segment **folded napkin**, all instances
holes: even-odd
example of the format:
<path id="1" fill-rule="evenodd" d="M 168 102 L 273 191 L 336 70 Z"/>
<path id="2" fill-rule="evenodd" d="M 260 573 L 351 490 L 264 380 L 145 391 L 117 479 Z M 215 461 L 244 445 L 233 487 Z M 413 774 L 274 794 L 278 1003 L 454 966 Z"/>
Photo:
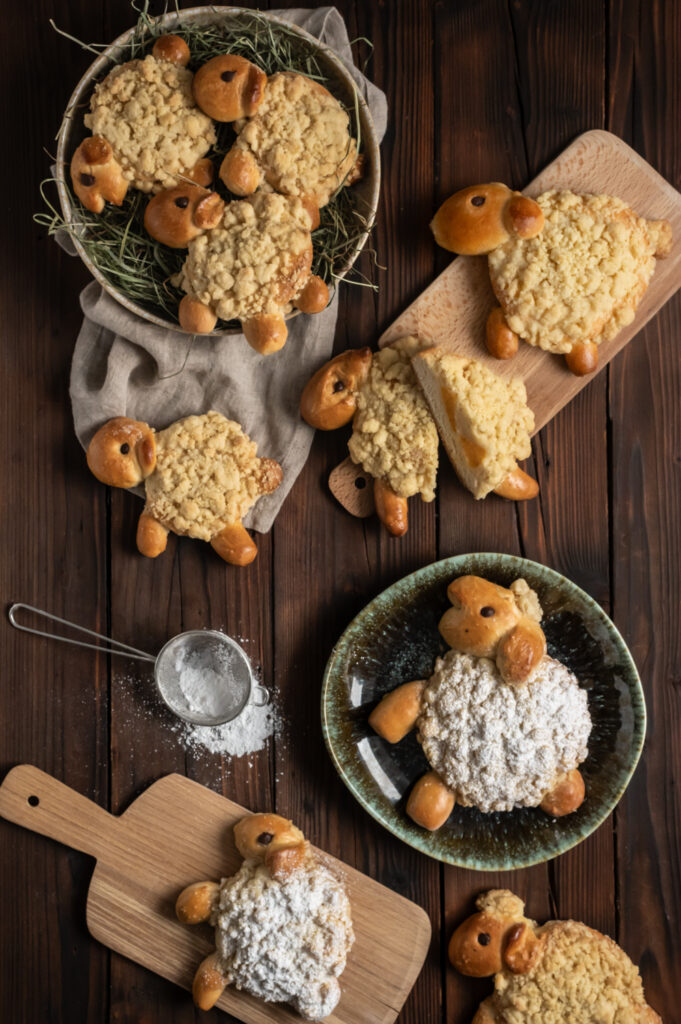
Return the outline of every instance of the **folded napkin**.
<path id="1" fill-rule="evenodd" d="M 154 326 L 117 303 L 97 282 L 91 282 L 79 296 L 84 318 L 76 343 L 71 367 L 70 392 L 76 434 L 84 449 L 99 426 L 116 415 L 142 420 L 159 429 L 182 417 L 214 409 L 237 421 L 258 444 L 258 455 L 276 459 L 283 467 L 283 482 L 276 492 L 260 499 L 243 522 L 259 532 L 267 532 L 307 458 L 314 432 L 299 416 L 298 405 L 301 392 L 314 369 L 331 354 L 337 315 L 337 294 L 324 312 L 311 316 L 301 314 L 288 321 L 288 340 L 281 352 L 264 357 L 253 351 L 241 334 L 218 339 L 186 335 Z M 370 110 L 379 142 L 384 135 L 387 122 L 387 99 L 354 65 L 345 22 L 335 7 L 271 12 L 301 27 L 335 51 L 352 76 Z M 74 251 L 63 238 L 63 247 Z"/>

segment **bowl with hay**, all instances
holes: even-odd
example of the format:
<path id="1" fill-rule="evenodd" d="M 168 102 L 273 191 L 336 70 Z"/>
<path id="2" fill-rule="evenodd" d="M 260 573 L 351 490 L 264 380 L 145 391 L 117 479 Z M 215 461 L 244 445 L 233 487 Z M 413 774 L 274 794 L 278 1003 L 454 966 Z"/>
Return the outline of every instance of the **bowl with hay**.
<path id="1" fill-rule="evenodd" d="M 368 238 L 375 218 L 380 182 L 380 162 L 378 144 L 370 112 L 345 65 L 335 53 L 302 28 L 268 13 L 241 8 L 212 6 L 168 12 L 154 19 L 143 7 L 137 24 L 105 47 L 80 44 L 97 55 L 77 85 L 69 101 L 59 132 L 55 176 L 42 185 L 47 208 L 35 217 L 51 234 L 66 233 L 86 266 L 103 288 L 128 310 L 159 327 L 184 333 L 178 321 L 178 306 L 183 294 L 174 282 L 187 254 L 155 241 L 144 229 L 144 212 L 150 196 L 131 188 L 120 206 L 107 203 L 101 214 L 87 211 L 73 192 L 69 169 L 73 153 L 88 133 L 83 122 L 94 87 L 117 65 L 146 56 L 159 36 L 172 33 L 186 40 L 191 53 L 189 67 L 192 72 L 214 56 L 228 52 L 247 58 L 269 75 L 279 71 L 295 71 L 321 83 L 348 111 L 351 133 L 363 158 L 364 176 L 349 188 L 341 186 L 322 210 L 320 226 L 313 232 L 313 273 L 320 275 L 331 291 L 344 279 L 351 283 L 369 284 L 353 267 Z M 216 124 L 217 140 L 208 157 L 220 161 L 235 138 L 231 124 Z M 241 333 L 238 321 L 218 321 L 212 335 L 221 336 Z M 232 197 L 218 180 L 211 187 L 229 201 Z M 56 185 L 58 205 L 51 201 L 47 185 Z"/>

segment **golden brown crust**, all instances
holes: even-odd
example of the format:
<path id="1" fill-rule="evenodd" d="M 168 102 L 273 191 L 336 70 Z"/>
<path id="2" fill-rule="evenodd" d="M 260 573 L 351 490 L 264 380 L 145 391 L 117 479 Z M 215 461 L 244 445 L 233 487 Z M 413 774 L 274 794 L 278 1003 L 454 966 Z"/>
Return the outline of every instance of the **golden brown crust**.
<path id="1" fill-rule="evenodd" d="M 570 371 L 575 375 L 580 376 L 584 376 L 594 372 L 598 364 L 598 345 L 594 342 L 584 342 L 573 345 L 570 351 L 565 355 L 565 361 Z"/>
<path id="2" fill-rule="evenodd" d="M 156 558 L 166 550 L 168 537 L 168 529 L 151 516 L 143 512 L 140 516 L 137 527 L 136 540 L 138 551 L 146 557 Z"/>
<path id="3" fill-rule="evenodd" d="M 245 566 L 251 564 L 257 556 L 257 547 L 242 523 L 238 522 L 225 526 L 210 542 L 211 546 L 221 558 L 229 564 L 240 566 Z"/>
<path id="4" fill-rule="evenodd" d="M 408 531 L 408 506 L 406 498 L 396 493 L 385 480 L 375 479 L 374 484 L 374 498 L 378 517 L 392 536 L 401 537 Z"/>
<path id="5" fill-rule="evenodd" d="M 496 654 L 496 663 L 505 681 L 513 685 L 523 684 L 529 680 L 546 653 L 546 639 L 539 624 L 528 618 L 523 618 L 514 629 L 500 641 Z"/>
<path id="6" fill-rule="evenodd" d="M 515 925 L 507 935 L 505 948 L 503 952 L 504 965 L 514 974 L 526 974 L 536 966 L 542 954 L 544 943 L 543 938 L 538 938 L 533 929 L 526 920 Z"/>
<path id="7" fill-rule="evenodd" d="M 420 710 L 421 698 L 425 685 L 425 681 L 419 680 L 405 683 L 385 695 L 371 713 L 368 722 L 372 729 L 388 742 L 394 744 L 400 742 L 415 726 Z"/>
<path id="8" fill-rule="evenodd" d="M 369 348 L 347 350 L 323 365 L 313 376 L 305 387 L 301 396 L 300 405 L 301 414 L 306 422 L 317 429 L 333 430 L 346 424 L 351 420 L 356 410 L 356 395 L 367 375 L 372 361 L 372 355 Z"/>
<path id="9" fill-rule="evenodd" d="M 198 160 L 192 169 L 186 173 L 186 177 L 194 183 L 202 187 L 207 188 L 212 183 L 214 175 L 214 169 L 212 161 L 209 157 L 205 157 Z"/>
<path id="10" fill-rule="evenodd" d="M 185 295 L 179 304 L 178 315 L 179 323 L 185 331 L 194 334 L 207 334 L 213 331 L 217 322 L 217 317 L 210 307 L 189 295 Z"/>
<path id="11" fill-rule="evenodd" d="M 282 466 L 275 460 L 268 458 L 260 458 L 259 463 L 260 468 L 259 475 L 260 494 L 268 494 L 274 492 L 282 482 L 283 476 Z"/>
<path id="12" fill-rule="evenodd" d="M 494 489 L 494 493 L 506 499 L 515 501 L 535 499 L 539 491 L 539 483 L 531 477 L 517 465 L 516 468 Z"/>
<path id="13" fill-rule="evenodd" d="M 267 77 L 261 69 L 244 58 L 233 54 L 224 54 L 212 58 L 197 71 L 194 77 L 193 92 L 196 103 L 209 117 L 221 122 L 230 122 L 254 114 L 262 101 Z"/>
<path id="14" fill-rule="evenodd" d="M 228 982 L 221 972 L 219 966 L 219 958 L 215 952 L 204 959 L 198 967 L 194 977 L 192 988 L 192 996 L 197 1007 L 202 1010 L 208 1010 L 212 1008 L 221 996 Z"/>
<path id="15" fill-rule="evenodd" d="M 213 881 L 199 881 L 188 886 L 178 895 L 175 906 L 176 916 L 181 923 L 191 925 L 207 921 L 210 917 L 214 903 L 219 892 L 219 884 Z"/>
<path id="16" fill-rule="evenodd" d="M 301 869 L 310 855 L 309 845 L 306 841 L 296 845 L 279 849 L 269 850 L 265 856 L 265 864 L 272 878 L 282 881 Z"/>
<path id="17" fill-rule="evenodd" d="M 219 170 L 219 176 L 228 190 L 239 196 L 247 196 L 256 191 L 260 182 L 261 174 L 254 157 L 250 152 L 233 146 L 224 157 Z"/>
<path id="18" fill-rule="evenodd" d="M 585 782 L 579 770 L 575 768 L 560 778 L 549 792 L 545 795 L 540 804 L 541 810 L 554 817 L 560 817 L 574 812 L 581 806 L 585 797 Z"/>
<path id="19" fill-rule="evenodd" d="M 304 834 L 291 821 L 273 813 L 260 813 L 245 816 L 234 827 L 234 838 L 238 851 L 245 860 L 256 860 L 264 863 L 267 856 L 276 851 L 299 846 L 305 842 Z"/>
<path id="20" fill-rule="evenodd" d="M 120 165 L 115 159 L 110 145 L 102 136 L 92 136 L 82 142 L 73 154 L 70 170 L 74 191 L 81 203 L 91 212 L 101 213 L 107 201 L 120 207 L 128 190 L 128 181 L 124 176 Z"/>
<path id="21" fill-rule="evenodd" d="M 103 425 L 95 434 L 89 444 L 86 455 L 89 468 L 100 481 L 110 486 L 128 488 L 138 485 L 154 470 L 156 463 L 156 449 L 153 431 L 147 424 L 124 417 L 116 417 Z"/>
<path id="22" fill-rule="evenodd" d="M 519 345 L 519 336 L 509 328 L 505 321 L 503 309 L 499 306 L 494 308 L 489 315 L 486 324 L 486 342 L 487 348 L 491 355 L 498 359 L 503 360 L 512 358 L 516 355 Z"/>
<path id="23" fill-rule="evenodd" d="M 487 254 L 512 236 L 526 238 L 533 237 L 542 230 L 544 219 L 543 213 L 534 201 L 513 192 L 506 186 L 500 183 L 472 186 L 459 191 L 445 201 L 438 210 L 430 225 L 437 243 L 447 250 L 463 255 Z"/>
<path id="24" fill-rule="evenodd" d="M 455 796 L 451 791 L 442 781 L 436 772 L 430 771 L 420 778 L 414 786 L 409 796 L 406 807 L 406 813 L 415 823 L 430 831 L 434 831 L 440 828 L 451 814 L 455 804 Z"/>
<path id="25" fill-rule="evenodd" d="M 294 300 L 296 307 L 302 312 L 308 314 L 314 314 L 322 311 L 328 305 L 329 293 L 326 283 L 317 275 L 311 275 L 302 291 Z"/>
<path id="26" fill-rule="evenodd" d="M 242 329 L 245 337 L 251 347 L 263 355 L 271 354 L 281 349 L 286 342 L 288 333 L 284 316 L 280 314 L 261 314 L 242 322 Z"/>
<path id="27" fill-rule="evenodd" d="M 189 63 L 190 57 L 190 50 L 186 42 L 179 36 L 172 34 L 169 34 L 158 37 L 152 49 L 152 55 L 158 60 L 165 60 L 178 65 L 184 67 Z"/>
<path id="28" fill-rule="evenodd" d="M 190 241 L 206 230 L 216 226 L 221 220 L 225 204 L 219 195 L 194 184 L 182 184 L 175 187 L 158 193 L 151 199 L 146 208 L 144 218 L 145 229 L 153 238 L 172 248 L 186 248 Z"/>

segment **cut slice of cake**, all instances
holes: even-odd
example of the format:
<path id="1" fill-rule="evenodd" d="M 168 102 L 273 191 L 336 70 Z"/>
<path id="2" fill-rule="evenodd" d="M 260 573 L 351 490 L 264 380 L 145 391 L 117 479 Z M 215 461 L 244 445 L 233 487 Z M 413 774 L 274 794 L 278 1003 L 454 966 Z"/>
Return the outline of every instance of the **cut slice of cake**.
<path id="1" fill-rule="evenodd" d="M 420 352 L 412 358 L 412 365 L 429 405 L 448 455 L 462 483 L 479 499 L 496 489 L 506 497 L 534 497 L 538 490 L 533 481 L 518 469 L 517 462 L 531 455 L 530 435 L 534 427 L 534 416 L 527 403 L 525 386 L 521 379 L 498 376 L 477 360 L 448 353 L 437 346 Z M 504 485 L 508 477 L 518 473 L 529 482 L 525 487 L 526 493 L 511 493 L 513 488 Z"/>

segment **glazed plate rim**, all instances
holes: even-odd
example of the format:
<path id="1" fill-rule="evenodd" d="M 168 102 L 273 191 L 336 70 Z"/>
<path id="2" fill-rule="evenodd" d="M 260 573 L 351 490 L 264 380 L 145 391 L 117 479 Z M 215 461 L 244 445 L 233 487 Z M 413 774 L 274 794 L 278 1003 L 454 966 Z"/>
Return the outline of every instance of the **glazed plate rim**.
<path id="1" fill-rule="evenodd" d="M 458 867 L 483 871 L 517 870 L 550 861 L 578 845 L 596 831 L 612 813 L 623 795 L 636 769 L 645 743 L 647 716 L 644 692 L 635 662 L 619 630 L 595 599 L 576 584 L 556 570 L 522 556 L 496 552 L 470 552 L 444 558 L 420 568 L 396 581 L 373 598 L 354 616 L 332 649 L 323 676 L 321 698 L 321 718 L 324 741 L 337 773 L 363 809 L 397 838 L 432 859 Z M 555 849 L 537 851 L 537 855 L 519 861 L 509 858 L 484 863 L 441 847 L 434 851 L 428 841 L 435 834 L 419 829 L 401 813 L 397 822 L 387 817 L 361 789 L 368 776 L 359 759 L 343 755 L 343 740 L 337 733 L 332 721 L 331 708 L 333 701 L 332 687 L 341 672 L 347 647 L 373 612 L 394 604 L 394 597 L 410 590 L 411 585 L 429 576 L 454 578 L 471 559 L 489 563 L 491 572 L 496 564 L 517 566 L 519 576 L 523 576 L 522 567 L 528 567 L 571 591 L 572 596 L 600 620 L 615 648 L 626 677 L 624 681 L 632 697 L 633 721 L 630 758 L 622 770 L 623 779 L 610 803 L 577 834 L 573 834 L 558 843 Z"/>

